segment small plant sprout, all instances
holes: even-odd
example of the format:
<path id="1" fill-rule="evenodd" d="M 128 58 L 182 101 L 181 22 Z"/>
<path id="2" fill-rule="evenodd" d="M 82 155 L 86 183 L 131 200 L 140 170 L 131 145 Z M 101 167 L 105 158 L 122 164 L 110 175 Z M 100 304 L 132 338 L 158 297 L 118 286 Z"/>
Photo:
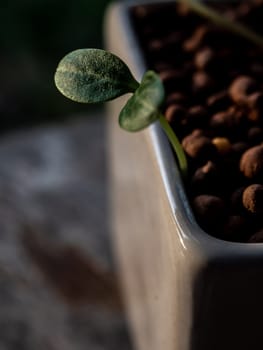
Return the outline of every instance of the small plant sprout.
<path id="1" fill-rule="evenodd" d="M 135 132 L 143 129 L 158 120 L 172 145 L 177 157 L 180 170 L 183 178 L 187 177 L 187 162 L 185 154 L 180 143 L 169 124 L 161 112 L 161 107 L 165 97 L 165 93 L 163 84 L 158 74 L 150 70 L 145 73 L 140 84 L 135 80 L 128 67 L 120 58 L 113 54 L 100 49 L 79 49 L 68 54 L 60 61 L 55 74 L 55 83 L 59 91 L 68 98 L 74 101 L 84 103 L 96 103 L 109 101 L 127 93 L 133 93 L 119 114 L 119 124 L 121 128 L 131 132 Z"/>

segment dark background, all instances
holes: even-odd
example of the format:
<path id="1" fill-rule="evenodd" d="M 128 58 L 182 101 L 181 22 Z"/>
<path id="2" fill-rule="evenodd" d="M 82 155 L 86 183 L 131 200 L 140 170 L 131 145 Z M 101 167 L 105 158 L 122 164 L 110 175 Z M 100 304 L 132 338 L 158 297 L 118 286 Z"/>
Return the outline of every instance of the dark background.
<path id="1" fill-rule="evenodd" d="M 75 49 L 85 47 L 95 47 L 99 48 L 103 46 L 103 15 L 109 0 L 79 0 L 75 1 L 53 0 L 16 0 L 3 2 L 0 6 L 0 40 L 1 44 L 0 67 L 0 104 L 1 132 L 13 128 L 30 125 L 46 121 L 63 120 L 73 111 L 85 111 L 87 107 L 70 102 L 56 91 L 53 81 L 54 72 L 59 61 L 66 53 Z"/>
<path id="2" fill-rule="evenodd" d="M 131 350 L 122 304 L 122 300 L 111 247 L 112 241 L 110 223 L 108 170 L 109 166 L 106 120 L 103 106 L 88 106 L 69 101 L 55 89 L 54 74 L 59 61 L 64 55 L 73 50 L 86 47 L 103 48 L 103 21 L 107 0 L 13 0 L 0 3 L 0 41 L 1 45 L 0 64 L 0 350 Z"/>

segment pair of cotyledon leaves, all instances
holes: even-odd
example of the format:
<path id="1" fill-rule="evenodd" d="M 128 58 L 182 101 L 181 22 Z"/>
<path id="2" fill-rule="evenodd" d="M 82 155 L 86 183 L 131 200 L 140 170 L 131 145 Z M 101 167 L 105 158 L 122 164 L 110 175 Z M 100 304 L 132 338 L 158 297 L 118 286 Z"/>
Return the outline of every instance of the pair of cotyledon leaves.
<path id="1" fill-rule="evenodd" d="M 67 97 L 77 102 L 86 103 L 95 103 L 108 101 L 127 93 L 133 93 L 121 111 L 119 117 L 119 123 L 122 128 L 128 131 L 138 131 L 146 127 L 159 118 L 160 114 L 159 109 L 164 99 L 165 94 L 163 85 L 158 75 L 152 71 L 147 71 L 144 75 L 140 84 L 135 80 L 126 64 L 118 57 L 106 51 L 98 49 L 79 49 L 68 54 L 60 61 L 55 74 L 55 83 L 60 92 Z"/>

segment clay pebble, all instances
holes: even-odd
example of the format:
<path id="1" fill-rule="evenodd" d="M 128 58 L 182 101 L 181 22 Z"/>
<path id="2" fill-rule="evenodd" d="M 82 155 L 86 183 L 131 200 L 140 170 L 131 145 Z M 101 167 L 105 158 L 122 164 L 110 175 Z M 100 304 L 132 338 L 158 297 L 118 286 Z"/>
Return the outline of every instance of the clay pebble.
<path id="1" fill-rule="evenodd" d="M 242 201 L 244 206 L 250 213 L 257 214 L 262 214 L 263 212 L 263 185 L 259 184 L 252 184 L 245 189 L 242 196 Z"/>

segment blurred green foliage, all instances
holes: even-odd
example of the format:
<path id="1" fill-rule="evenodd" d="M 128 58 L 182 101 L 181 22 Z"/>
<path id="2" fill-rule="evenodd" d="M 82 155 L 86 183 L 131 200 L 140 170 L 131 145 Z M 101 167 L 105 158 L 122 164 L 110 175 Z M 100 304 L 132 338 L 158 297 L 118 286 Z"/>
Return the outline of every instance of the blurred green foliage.
<path id="1" fill-rule="evenodd" d="M 69 101 L 57 92 L 53 78 L 56 67 L 61 58 L 68 52 L 78 48 L 87 47 L 95 47 L 99 48 L 103 46 L 103 30 L 102 26 L 104 13 L 109 0 L 12 0 L 4 5 L 0 5 L 0 36 L 1 42 L 0 69 L 0 107 L 1 131 L 16 127 L 21 127 L 51 120 L 60 120 L 74 112 L 87 110 L 87 106 L 75 104 Z"/>

